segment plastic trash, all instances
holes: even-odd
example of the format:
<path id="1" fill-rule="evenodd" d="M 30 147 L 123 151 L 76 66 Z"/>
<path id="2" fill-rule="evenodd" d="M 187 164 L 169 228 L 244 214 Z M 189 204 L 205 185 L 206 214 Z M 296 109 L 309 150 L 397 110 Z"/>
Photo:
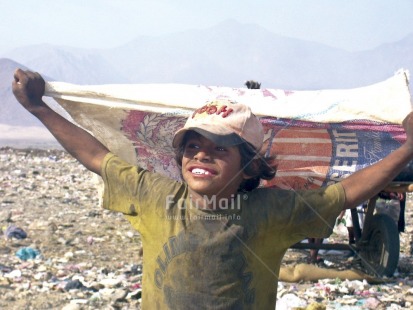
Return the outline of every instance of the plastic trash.
<path id="1" fill-rule="evenodd" d="M 28 247 L 24 248 L 19 249 L 16 253 L 16 256 L 20 258 L 21 260 L 25 261 L 27 260 L 36 258 L 39 254 L 40 256 L 40 252 L 35 249 Z"/>
<path id="2" fill-rule="evenodd" d="M 286 294 L 276 301 L 276 309 L 279 310 L 288 310 L 298 308 L 302 308 L 307 306 L 307 302 L 294 294 L 288 293 L 290 294 Z"/>
<path id="3" fill-rule="evenodd" d="M 22 229 L 14 225 L 10 225 L 6 230 L 5 233 L 5 237 L 9 239 L 14 238 L 19 239 L 19 240 L 27 238 L 27 233 Z"/>
<path id="4" fill-rule="evenodd" d="M 77 280 L 68 281 L 64 287 L 65 291 L 69 291 L 73 289 L 78 289 L 82 290 L 86 289 L 86 288 L 80 280 L 76 279 Z"/>

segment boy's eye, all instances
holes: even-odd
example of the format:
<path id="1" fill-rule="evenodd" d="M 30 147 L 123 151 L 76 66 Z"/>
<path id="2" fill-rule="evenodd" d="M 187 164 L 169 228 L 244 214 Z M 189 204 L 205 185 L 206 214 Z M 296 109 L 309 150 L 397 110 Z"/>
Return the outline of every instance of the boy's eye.
<path id="1" fill-rule="evenodd" d="M 199 148 L 199 145 L 195 143 L 191 142 L 189 142 L 186 146 L 187 149 L 195 149 Z"/>
<path id="2" fill-rule="evenodd" d="M 221 146 L 217 146 L 216 149 L 218 151 L 226 151 L 226 148 Z"/>

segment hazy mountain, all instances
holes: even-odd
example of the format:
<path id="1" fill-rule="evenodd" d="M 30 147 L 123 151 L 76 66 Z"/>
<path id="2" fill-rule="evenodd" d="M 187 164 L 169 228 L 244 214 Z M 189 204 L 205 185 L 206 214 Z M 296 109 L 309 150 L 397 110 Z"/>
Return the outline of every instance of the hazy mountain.
<path id="1" fill-rule="evenodd" d="M 336 85 L 339 79 L 335 77 L 337 70 L 332 68 L 331 64 L 340 63 L 344 67 L 346 62 L 350 61 L 350 53 L 320 44 L 301 40 L 288 38 L 277 35 L 255 25 L 242 24 L 232 21 L 228 21 L 206 30 L 193 30 L 160 37 L 140 37 L 128 44 L 112 50 L 105 51 L 106 57 L 113 63 L 121 65 L 134 82 L 176 82 L 196 84 L 236 86 L 242 86 L 242 81 L 253 78 L 261 81 L 262 85 L 271 88 L 317 88 L 321 86 Z"/>
<path id="2" fill-rule="evenodd" d="M 364 84 L 382 80 L 388 78 L 391 73 L 400 68 L 410 69 L 408 70 L 413 74 L 413 33 L 412 33 L 399 41 L 382 45 L 373 50 L 360 52 L 356 56 L 352 62 L 359 67 L 358 83 Z"/>
<path id="3" fill-rule="evenodd" d="M 118 83 L 127 83 L 128 79 L 122 77 L 122 74 L 112 67 L 108 61 L 103 58 L 101 50 L 90 50 L 73 48 L 69 47 L 55 46 L 46 44 L 36 45 L 16 49 L 5 55 L 16 61 L 27 66 L 40 73 L 48 76 L 55 80 L 78 84 L 95 84 Z"/>
<path id="4" fill-rule="evenodd" d="M 306 89 L 351 88 L 372 84 L 388 78 L 401 68 L 408 69 L 413 72 L 413 33 L 400 41 L 383 45 L 371 50 L 359 52 L 351 52 L 308 41 L 289 38 L 272 33 L 257 25 L 243 24 L 231 20 L 204 30 L 194 30 L 159 36 L 140 36 L 127 44 L 111 49 L 78 49 L 60 46 L 44 45 L 29 46 L 15 50 L 3 56 L 11 59 L 0 59 L 0 93 L 2 100 L 0 108 L 0 123 L 32 125 L 36 120 L 16 104 L 11 91 L 11 79 L 15 67 L 23 65 L 55 80 L 80 84 L 135 83 L 182 83 L 242 87 L 244 82 L 250 78 L 262 82 L 262 88 L 276 88 L 300 90 Z"/>

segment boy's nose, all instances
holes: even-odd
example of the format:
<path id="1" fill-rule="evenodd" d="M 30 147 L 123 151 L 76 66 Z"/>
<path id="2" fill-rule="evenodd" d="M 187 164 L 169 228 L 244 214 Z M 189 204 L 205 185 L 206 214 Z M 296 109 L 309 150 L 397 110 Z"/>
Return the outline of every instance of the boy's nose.
<path id="1" fill-rule="evenodd" d="M 203 149 L 201 149 L 195 154 L 194 158 L 200 161 L 209 161 L 211 158 L 210 154 L 207 150 Z"/>

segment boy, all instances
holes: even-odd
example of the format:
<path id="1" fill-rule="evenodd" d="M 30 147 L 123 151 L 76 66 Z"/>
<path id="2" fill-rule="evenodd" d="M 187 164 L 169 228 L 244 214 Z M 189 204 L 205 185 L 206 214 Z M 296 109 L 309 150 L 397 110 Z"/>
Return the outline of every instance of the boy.
<path id="1" fill-rule="evenodd" d="M 289 246 L 307 237 L 323 238 L 329 236 L 339 213 L 344 209 L 353 208 L 376 194 L 390 182 L 413 158 L 413 114 L 409 114 L 403 122 L 408 137 L 406 143 L 378 163 L 357 172 L 339 183 L 318 190 L 294 192 L 264 188 L 256 188 L 261 178 L 271 179 L 275 174 L 269 163 L 259 155 L 263 139 L 263 130 L 260 123 L 247 106 L 225 102 L 214 102 L 197 109 L 189 118 L 184 127 L 175 134 L 173 142 L 182 171 L 183 182 L 177 182 L 126 163 L 115 155 L 92 136 L 54 112 L 42 101 L 44 90 L 44 81 L 39 74 L 18 69 L 14 75 L 13 92 L 20 103 L 46 126 L 68 152 L 81 162 L 88 169 L 102 176 L 105 186 L 103 201 L 105 208 L 124 213 L 133 226 L 140 232 L 144 248 L 144 265 L 142 306 L 158 309 L 273 309 L 276 301 L 277 279 L 282 258 Z"/>

